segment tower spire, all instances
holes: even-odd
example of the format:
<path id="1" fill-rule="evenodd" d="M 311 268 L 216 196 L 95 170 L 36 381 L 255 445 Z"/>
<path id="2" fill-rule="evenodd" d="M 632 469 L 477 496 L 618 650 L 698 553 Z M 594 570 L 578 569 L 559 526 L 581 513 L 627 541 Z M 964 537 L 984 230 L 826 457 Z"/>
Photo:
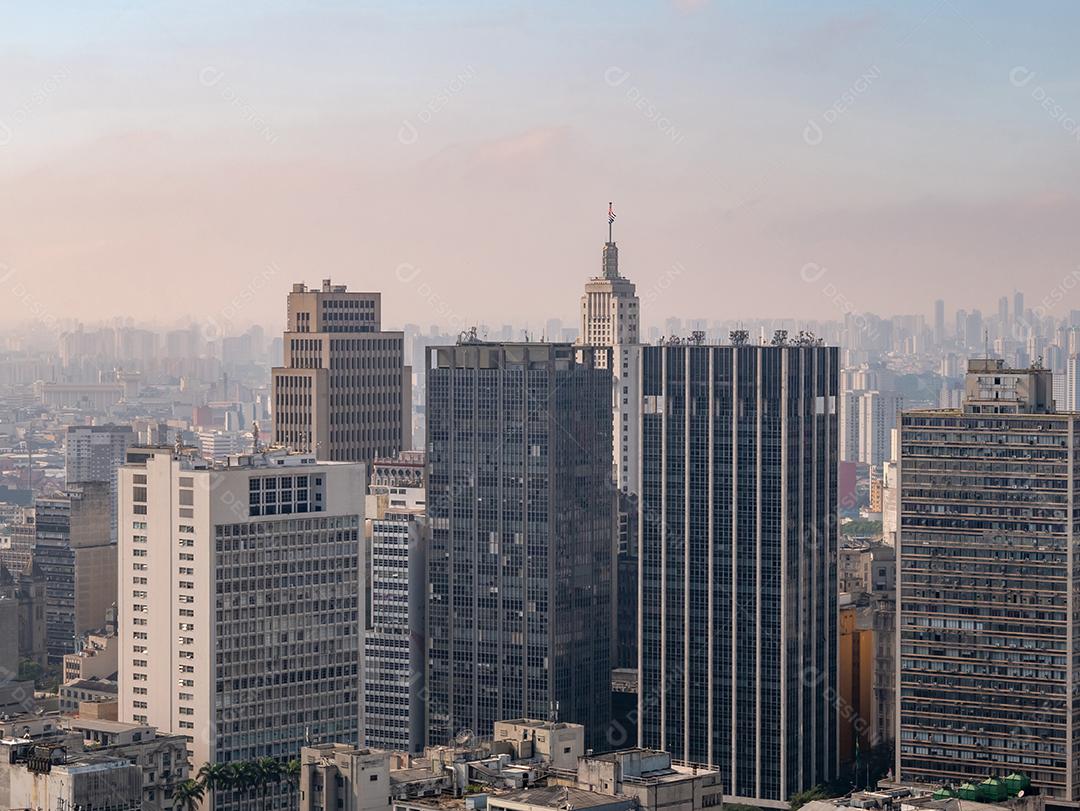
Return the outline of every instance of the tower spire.
<path id="1" fill-rule="evenodd" d="M 608 279 L 615 279 L 619 278 L 618 264 L 618 250 L 613 240 L 612 227 L 616 217 L 613 208 L 613 203 L 609 202 L 608 218 L 609 230 L 609 237 L 603 251 L 603 270 L 602 277 Z"/>

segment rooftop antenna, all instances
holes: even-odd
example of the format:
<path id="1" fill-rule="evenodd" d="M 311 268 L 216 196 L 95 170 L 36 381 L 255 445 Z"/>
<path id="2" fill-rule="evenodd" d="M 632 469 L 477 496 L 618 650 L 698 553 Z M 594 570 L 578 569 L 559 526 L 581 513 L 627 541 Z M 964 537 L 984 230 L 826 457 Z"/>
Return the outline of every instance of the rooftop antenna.
<path id="1" fill-rule="evenodd" d="M 985 354 L 984 356 L 987 360 L 990 359 L 989 348 L 988 328 L 984 328 L 984 350 Z"/>

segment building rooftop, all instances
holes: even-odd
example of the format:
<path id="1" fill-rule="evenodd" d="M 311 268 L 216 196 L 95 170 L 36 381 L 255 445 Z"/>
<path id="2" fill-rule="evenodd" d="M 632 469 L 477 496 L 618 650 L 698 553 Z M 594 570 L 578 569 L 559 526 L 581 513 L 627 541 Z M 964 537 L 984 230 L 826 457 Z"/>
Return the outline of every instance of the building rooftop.
<path id="1" fill-rule="evenodd" d="M 118 692 L 118 686 L 116 682 L 112 681 L 97 679 L 82 679 L 69 682 L 61 686 L 62 688 L 94 691 L 115 694 Z"/>
<path id="2" fill-rule="evenodd" d="M 557 809 L 599 807 L 624 803 L 626 798 L 603 794 L 567 786 L 550 786 L 546 787 L 536 787 L 497 794 L 498 800 L 520 803 Z"/>

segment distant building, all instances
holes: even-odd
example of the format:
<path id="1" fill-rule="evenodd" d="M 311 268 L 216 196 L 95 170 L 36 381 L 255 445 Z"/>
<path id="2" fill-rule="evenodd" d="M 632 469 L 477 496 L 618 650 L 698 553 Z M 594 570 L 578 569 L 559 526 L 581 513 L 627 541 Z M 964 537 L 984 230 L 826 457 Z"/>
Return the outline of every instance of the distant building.
<path id="1" fill-rule="evenodd" d="M 969 361 L 963 410 L 916 410 L 903 413 L 900 440 L 897 651 L 898 725 L 896 779 L 923 784 L 957 783 L 1020 770 L 1050 805 L 1080 803 L 1080 788 L 1072 742 L 1079 734 L 1080 695 L 1072 685 L 1075 639 L 1080 628 L 1073 605 L 1080 578 L 1072 562 L 1075 530 L 1071 523 L 1080 460 L 1077 456 L 1080 414 L 1054 411 L 1049 369 L 1008 369 L 1000 359 L 977 359 Z"/>
<path id="2" fill-rule="evenodd" d="M 120 472 L 120 561 L 125 580 L 120 599 L 120 721 L 145 724 L 186 737 L 193 766 L 270 757 L 281 761 L 293 757 L 306 739 L 359 740 L 364 551 L 361 539 L 366 475 L 362 464 L 317 462 L 313 455 L 279 451 L 232 457 L 224 464 L 212 464 L 189 450 L 132 447 Z M 218 792 L 216 810 L 244 807 L 239 792 Z M 284 791 L 270 791 L 260 807 L 279 810 L 289 802 Z"/>
<path id="3" fill-rule="evenodd" d="M 117 655 L 119 646 L 115 634 L 91 634 L 84 640 L 82 650 L 75 653 L 65 655 L 63 661 L 63 681 L 67 681 L 95 678 L 106 678 L 115 676 L 118 665 Z"/>
<path id="4" fill-rule="evenodd" d="M 126 448 L 135 442 L 134 431 L 130 425 L 119 425 L 105 424 L 92 426 L 76 425 L 68 427 L 65 439 L 65 473 L 67 485 L 72 485 L 93 482 L 103 482 L 109 484 L 110 502 L 111 530 L 110 539 L 116 541 L 116 484 L 117 470 L 123 462 Z"/>
<path id="5" fill-rule="evenodd" d="M 60 711 L 69 714 L 77 713 L 82 702 L 99 703 L 116 703 L 118 699 L 118 685 L 116 681 L 104 678 L 91 677 L 84 679 L 76 679 L 62 684 L 58 689 Z"/>
<path id="6" fill-rule="evenodd" d="M 428 571 L 428 743 L 445 744 L 464 729 L 480 736 L 490 735 L 495 721 L 508 717 L 557 718 L 585 725 L 594 748 L 602 748 L 610 718 L 610 684 L 613 650 L 616 496 L 611 484 L 611 371 L 595 361 L 610 351 L 566 344 L 481 342 L 427 348 L 428 513 L 432 529 Z"/>
<path id="7" fill-rule="evenodd" d="M 580 305 L 580 324 L 579 343 L 586 346 L 609 347 L 640 344 L 639 301 L 634 284 L 620 275 L 617 244 L 612 240 L 609 230 L 609 241 L 605 243 L 602 256 L 602 273 L 588 281 Z M 555 340 L 555 336 L 548 336 L 548 340 Z"/>
<path id="8" fill-rule="evenodd" d="M 78 637 L 87 632 L 102 629 L 111 606 L 117 601 L 117 546 L 111 542 L 112 509 L 109 482 L 86 482 L 69 488 L 64 495 L 48 498 L 38 498 L 35 505 L 35 539 L 34 564 L 40 571 L 45 583 L 46 627 L 46 644 L 50 663 L 61 665 L 65 654 L 78 651 Z"/>
<path id="9" fill-rule="evenodd" d="M 47 662 L 46 629 L 46 601 L 44 576 L 39 568 L 13 576 L 6 567 L 0 564 L 0 652 L 0 682 L 7 673 L 7 678 L 18 672 L 19 660 L 26 659 L 44 667 Z"/>
<path id="10" fill-rule="evenodd" d="M 404 364 L 403 332 L 381 330 L 381 293 L 348 292 L 345 285 L 333 285 L 327 278 L 319 289 L 296 283 L 288 297 L 288 325 L 284 337 L 284 365 L 272 368 L 273 392 L 274 442 L 297 451 L 313 453 L 321 461 L 362 461 L 370 464 L 378 456 L 386 457 L 411 447 L 411 369 Z"/>

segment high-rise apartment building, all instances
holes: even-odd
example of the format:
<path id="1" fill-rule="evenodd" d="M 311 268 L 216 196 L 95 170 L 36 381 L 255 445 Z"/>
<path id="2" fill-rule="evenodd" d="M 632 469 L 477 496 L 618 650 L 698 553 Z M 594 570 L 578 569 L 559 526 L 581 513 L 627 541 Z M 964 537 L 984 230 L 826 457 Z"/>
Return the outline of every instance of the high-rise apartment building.
<path id="1" fill-rule="evenodd" d="M 69 426 L 65 438 L 65 471 L 67 485 L 91 482 L 105 482 L 109 484 L 111 500 L 113 504 L 111 511 L 111 538 L 115 541 L 117 535 L 116 514 L 116 489 L 117 469 L 123 463 L 125 451 L 134 441 L 134 431 L 130 425 L 105 424 L 89 426 Z"/>
<path id="2" fill-rule="evenodd" d="M 639 746 L 669 751 L 675 759 L 718 769 L 725 786 L 725 800 L 783 808 L 791 795 L 832 779 L 837 773 L 837 439 L 838 349 L 806 341 L 799 344 L 718 346 L 685 344 L 646 347 L 642 349 L 639 398 L 641 403 L 640 520 Z"/>
<path id="3" fill-rule="evenodd" d="M 192 767 L 272 757 L 282 762 L 295 757 L 306 741 L 359 741 L 363 564 L 362 523 L 366 474 L 362 464 L 316 462 L 314 456 L 280 451 L 232 457 L 224 463 L 211 463 L 190 450 L 131 447 L 120 471 L 120 595 L 119 712 L 121 721 L 152 725 L 165 732 L 187 736 Z M 216 810 L 249 807 L 247 795 L 221 791 L 214 798 Z M 259 808 L 286 808 L 286 795 L 272 790 Z"/>
<path id="4" fill-rule="evenodd" d="M 34 568 L 45 588 L 46 645 L 50 664 L 61 665 L 64 655 L 79 650 L 79 635 L 105 627 L 107 609 L 117 601 L 117 548 L 110 538 L 111 519 L 115 512 L 111 507 L 110 485 L 105 482 L 88 482 L 70 487 L 63 495 L 37 499 L 35 503 L 35 527 Z"/>
<path id="5" fill-rule="evenodd" d="M 375 460 L 366 503 L 370 605 L 364 639 L 364 664 L 363 745 L 391 751 L 419 752 L 425 747 L 424 703 L 426 640 L 426 575 L 428 534 L 424 482 L 424 452 L 406 451 L 393 458 Z"/>
<path id="6" fill-rule="evenodd" d="M 318 460 L 370 462 L 377 456 L 389 456 L 411 446 L 411 369 L 404 364 L 403 332 L 381 330 L 381 293 L 348 292 L 346 287 L 324 279 L 319 290 L 296 283 L 288 297 L 288 323 L 284 338 L 284 365 L 272 369 L 274 442 L 300 452 L 314 453 Z"/>
<path id="7" fill-rule="evenodd" d="M 1080 760 L 1077 756 L 1080 695 L 1074 686 L 1080 622 L 1074 605 L 1080 574 L 1074 560 L 1074 541 L 1079 529 L 1073 517 L 1080 505 L 1080 414 L 1054 412 L 1049 369 L 1011 369 L 995 358 L 969 361 L 963 409 L 906 411 L 902 416 L 900 441 L 897 636 L 898 735 L 895 772 L 900 780 L 934 784 L 955 783 L 1017 771 L 1027 774 L 1048 804 L 1080 802 Z"/>
<path id="8" fill-rule="evenodd" d="M 505 718 L 552 718 L 586 725 L 594 748 L 601 748 L 609 728 L 613 643 L 616 493 L 612 485 L 611 364 L 597 362 L 611 350 L 562 344 L 475 342 L 427 349 L 427 435 L 429 472 L 427 502 L 432 534 L 428 563 L 428 742 L 442 745 L 463 730 L 490 736 L 495 722 Z"/>
<path id="9" fill-rule="evenodd" d="M 900 397 L 894 393 L 872 390 L 861 392 L 858 396 L 858 461 L 874 468 L 880 468 L 883 462 L 890 458 L 891 431 L 895 429 L 902 401 Z"/>

